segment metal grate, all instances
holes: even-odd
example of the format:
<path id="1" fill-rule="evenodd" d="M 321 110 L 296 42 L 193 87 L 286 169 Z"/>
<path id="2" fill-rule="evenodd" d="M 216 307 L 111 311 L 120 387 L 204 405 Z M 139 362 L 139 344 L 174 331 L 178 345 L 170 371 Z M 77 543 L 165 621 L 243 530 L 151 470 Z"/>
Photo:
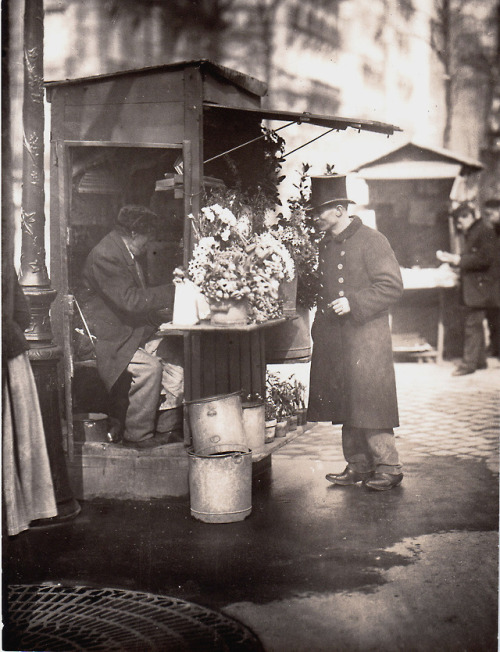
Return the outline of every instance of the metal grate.
<path id="1" fill-rule="evenodd" d="M 219 613 L 179 599 L 146 593 L 107 588 L 69 587 L 58 585 L 45 584 L 41 585 L 13 585 L 8 587 L 8 600 L 4 625 L 4 650 L 36 650 L 40 652 L 79 651 L 165 652 L 172 651 L 228 652 L 233 650 L 253 652 L 263 652 L 263 648 L 255 635 L 240 623 Z"/>

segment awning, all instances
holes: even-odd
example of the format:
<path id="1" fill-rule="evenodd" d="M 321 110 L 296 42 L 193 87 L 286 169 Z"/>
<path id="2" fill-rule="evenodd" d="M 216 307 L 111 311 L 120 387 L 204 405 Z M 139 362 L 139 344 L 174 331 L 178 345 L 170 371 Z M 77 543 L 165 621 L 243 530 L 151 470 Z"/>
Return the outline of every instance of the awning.
<path id="1" fill-rule="evenodd" d="M 253 116 L 265 120 L 285 121 L 296 122 L 300 124 L 310 124 L 331 129 L 344 130 L 348 128 L 352 128 L 359 131 L 367 131 L 391 135 L 396 131 L 403 131 L 398 127 L 390 124 L 367 120 L 325 115 L 315 114 L 304 112 L 296 112 L 267 109 L 245 109 L 205 102 L 203 104 L 204 110 L 222 113 L 230 113 L 233 115 L 241 115 L 241 119 L 247 116 Z"/>
<path id="2" fill-rule="evenodd" d="M 400 180 L 423 179 L 453 179 L 459 175 L 463 166 L 458 163 L 453 163 L 429 161 L 402 161 L 361 168 L 357 170 L 358 174 L 364 179 L 369 180 Z"/>

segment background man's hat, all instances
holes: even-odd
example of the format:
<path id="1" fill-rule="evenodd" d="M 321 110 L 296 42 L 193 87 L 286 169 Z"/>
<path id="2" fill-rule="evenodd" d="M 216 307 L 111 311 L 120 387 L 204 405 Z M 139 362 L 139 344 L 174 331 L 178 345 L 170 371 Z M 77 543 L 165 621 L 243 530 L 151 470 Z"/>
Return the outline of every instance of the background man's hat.
<path id="1" fill-rule="evenodd" d="M 333 175 L 311 176 L 311 192 L 308 210 L 310 211 L 338 202 L 356 203 L 347 197 L 346 175 L 334 174 Z"/>

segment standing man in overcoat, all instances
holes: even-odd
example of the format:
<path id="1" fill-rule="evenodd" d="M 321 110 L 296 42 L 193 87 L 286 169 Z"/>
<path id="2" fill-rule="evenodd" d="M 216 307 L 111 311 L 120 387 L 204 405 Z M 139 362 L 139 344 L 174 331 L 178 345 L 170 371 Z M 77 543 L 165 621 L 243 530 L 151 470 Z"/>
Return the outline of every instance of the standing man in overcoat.
<path id="1" fill-rule="evenodd" d="M 494 280 L 495 236 L 493 229 L 482 220 L 474 204 L 470 202 L 462 202 L 452 213 L 456 226 L 464 235 L 464 245 L 462 254 L 456 254 L 439 250 L 435 253 L 439 261 L 451 264 L 458 269 L 460 274 L 460 301 L 465 308 L 464 341 L 462 360 L 453 372 L 453 376 L 467 375 L 487 367 L 486 344 L 483 324 L 486 318 L 486 308 L 498 306 L 498 298 Z"/>
<path id="2" fill-rule="evenodd" d="M 317 218 L 318 228 L 325 233 L 319 245 L 319 265 L 320 289 L 316 314 L 312 328 L 313 348 L 311 367 L 308 421 L 330 421 L 334 424 L 342 424 L 342 447 L 347 466 L 341 474 L 328 474 L 325 479 L 337 485 L 353 485 L 361 481 L 368 489 L 382 491 L 392 489 L 401 483 L 403 475 L 394 438 L 394 428 L 399 425 L 398 409 L 388 309 L 403 295 L 403 285 L 399 265 L 387 239 L 379 232 L 363 224 L 359 217 L 349 215 L 348 206 L 352 201 L 347 198 L 346 177 L 341 174 L 311 178 L 311 209 Z"/>

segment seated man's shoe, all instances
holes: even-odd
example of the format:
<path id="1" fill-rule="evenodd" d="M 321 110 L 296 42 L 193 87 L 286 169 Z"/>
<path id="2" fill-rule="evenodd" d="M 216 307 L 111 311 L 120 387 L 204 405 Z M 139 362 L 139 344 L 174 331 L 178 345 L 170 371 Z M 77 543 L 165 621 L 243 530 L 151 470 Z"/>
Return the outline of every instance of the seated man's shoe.
<path id="1" fill-rule="evenodd" d="M 154 439 L 163 443 L 161 444 L 168 444 L 175 443 L 184 442 L 184 438 L 183 429 L 177 428 L 167 432 L 156 432 Z"/>
<path id="2" fill-rule="evenodd" d="M 171 443 L 183 441 L 183 430 L 175 429 L 168 432 L 156 432 L 153 437 L 149 437 L 138 441 L 127 440 L 125 439 L 121 442 L 124 447 L 140 450 L 151 449 Z"/>
<path id="3" fill-rule="evenodd" d="M 398 486 L 401 482 L 403 478 L 403 474 L 401 473 L 396 475 L 387 473 L 375 472 L 372 477 L 364 482 L 364 486 L 371 490 L 382 491 L 389 490 L 393 488 Z"/>
<path id="4" fill-rule="evenodd" d="M 452 372 L 452 376 L 461 376 L 471 374 L 475 372 L 474 368 L 462 366 L 459 366 L 455 368 L 456 369 Z"/>
<path id="5" fill-rule="evenodd" d="M 326 475 L 326 479 L 331 483 L 344 486 L 353 485 L 359 482 L 362 482 L 369 479 L 372 475 L 372 472 L 361 473 L 354 470 L 351 467 L 347 466 L 345 470 L 340 474 L 333 474 L 331 473 Z"/>
<path id="6" fill-rule="evenodd" d="M 155 448 L 167 442 L 162 441 L 162 437 L 153 436 L 153 437 L 146 438 L 138 441 L 127 440 L 125 439 L 121 442 L 124 447 L 138 450 L 142 450 Z"/>
<path id="7" fill-rule="evenodd" d="M 478 365 L 477 369 L 479 370 L 483 370 L 488 368 L 488 366 L 487 362 L 483 362 L 479 364 Z"/>

